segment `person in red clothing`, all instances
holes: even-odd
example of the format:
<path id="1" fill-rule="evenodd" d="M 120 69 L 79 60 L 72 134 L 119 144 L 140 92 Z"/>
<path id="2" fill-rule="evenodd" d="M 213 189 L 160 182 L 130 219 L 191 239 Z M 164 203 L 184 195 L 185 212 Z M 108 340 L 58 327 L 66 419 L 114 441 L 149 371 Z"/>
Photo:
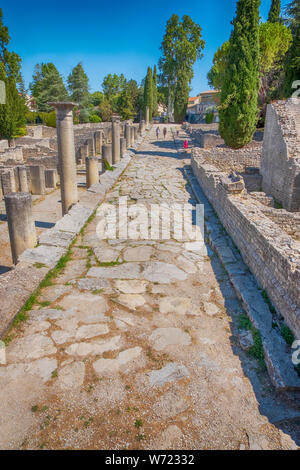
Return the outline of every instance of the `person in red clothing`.
<path id="1" fill-rule="evenodd" d="M 184 142 L 184 149 L 187 150 L 188 148 L 188 142 L 186 139 Z"/>
<path id="2" fill-rule="evenodd" d="M 166 138 L 167 131 L 166 127 L 164 127 L 163 132 L 164 138 Z"/>

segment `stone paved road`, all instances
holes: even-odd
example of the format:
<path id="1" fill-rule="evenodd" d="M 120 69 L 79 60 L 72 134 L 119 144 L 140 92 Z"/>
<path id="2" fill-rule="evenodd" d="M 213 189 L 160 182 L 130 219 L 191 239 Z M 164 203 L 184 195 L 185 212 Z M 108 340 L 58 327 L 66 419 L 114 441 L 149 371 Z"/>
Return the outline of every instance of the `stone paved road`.
<path id="1" fill-rule="evenodd" d="M 276 398 L 266 374 L 239 346 L 237 321 L 243 312 L 225 273 L 216 256 L 208 247 L 200 251 L 194 244 L 176 240 L 152 241 L 117 240 L 99 241 L 95 231 L 100 218 L 96 216 L 73 246 L 71 259 L 53 282 L 42 290 L 27 320 L 12 331 L 6 352 L 7 364 L 0 367 L 0 448 L 33 449 L 85 448 L 104 449 L 280 449 L 296 448 L 292 439 L 269 421 L 266 413 L 261 412 L 262 396 L 274 406 L 283 406 Z M 183 176 L 182 168 L 188 162 L 176 152 L 170 132 L 166 141 L 156 141 L 154 129 L 119 181 L 108 194 L 106 203 L 115 203 L 120 196 L 128 196 L 128 205 L 138 202 L 194 202 Z"/>

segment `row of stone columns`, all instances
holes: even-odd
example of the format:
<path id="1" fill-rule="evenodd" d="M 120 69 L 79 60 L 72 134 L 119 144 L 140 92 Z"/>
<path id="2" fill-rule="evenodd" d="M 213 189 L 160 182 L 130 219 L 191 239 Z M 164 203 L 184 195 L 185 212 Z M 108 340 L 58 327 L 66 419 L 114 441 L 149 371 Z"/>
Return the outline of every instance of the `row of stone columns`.
<path id="1" fill-rule="evenodd" d="M 77 178 L 75 152 L 73 124 L 73 107 L 77 104 L 68 102 L 56 103 L 50 103 L 56 110 L 56 118 L 59 170 L 61 191 L 62 211 L 63 215 L 67 214 L 71 207 L 78 202 Z M 138 127 L 126 123 L 124 131 L 124 137 L 121 137 L 119 117 L 113 116 L 112 127 L 108 132 L 107 143 L 103 144 L 103 131 L 97 131 L 94 135 L 94 139 L 90 139 L 81 154 L 86 163 L 86 184 L 88 188 L 99 181 L 99 170 L 98 166 L 100 159 L 95 155 L 102 153 L 102 160 L 103 170 L 105 159 L 110 165 L 118 163 L 128 148 L 133 145 L 139 134 L 143 133 L 147 124 L 147 112 L 146 115 L 146 124 L 143 120 Z M 34 247 L 37 241 L 32 209 L 32 195 L 28 192 L 27 173 L 26 167 L 18 167 L 18 186 L 22 192 L 6 194 L 5 201 L 13 263 L 17 263 L 19 255 L 28 248 Z M 31 186 L 32 193 L 43 194 L 44 190 L 42 180 L 45 186 L 56 183 L 55 170 L 48 170 L 45 177 L 41 177 L 41 166 L 31 166 L 30 170 Z M 108 143 L 111 139 L 111 144 Z"/>
<path id="2" fill-rule="evenodd" d="M 17 166 L 13 168 L 8 168 L 4 170 L 0 176 L 0 200 L 5 195 L 14 192 L 30 192 L 34 195 L 44 195 L 47 189 L 55 188 L 57 184 L 57 169 L 47 169 L 42 165 L 31 165 L 29 166 Z"/>

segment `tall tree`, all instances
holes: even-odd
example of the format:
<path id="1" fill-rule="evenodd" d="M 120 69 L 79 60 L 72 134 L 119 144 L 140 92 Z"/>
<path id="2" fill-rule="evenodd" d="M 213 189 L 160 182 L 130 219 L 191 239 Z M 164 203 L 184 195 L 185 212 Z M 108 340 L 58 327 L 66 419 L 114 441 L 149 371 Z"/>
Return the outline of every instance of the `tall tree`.
<path id="1" fill-rule="evenodd" d="M 184 87 L 185 88 L 190 85 L 193 75 L 193 67 L 196 60 L 201 58 L 205 44 L 201 34 L 202 30 L 200 26 L 192 21 L 191 17 L 184 15 L 180 21 L 179 16 L 174 14 L 167 22 L 166 29 L 161 48 L 163 54 L 159 62 L 159 67 L 161 72 L 160 79 L 160 85 L 168 87 L 168 112 L 170 121 L 174 121 L 174 105 L 177 82 L 180 76 L 180 81 L 183 87 L 183 81 L 187 82 Z"/>
<path id="2" fill-rule="evenodd" d="M 186 113 L 187 108 L 190 89 L 188 82 L 186 79 L 186 75 L 183 73 L 178 75 L 175 91 L 174 102 L 174 117 L 176 122 L 180 122 L 184 120 Z"/>
<path id="3" fill-rule="evenodd" d="M 150 121 L 152 120 L 153 106 L 153 78 L 152 71 L 151 67 L 148 67 L 147 73 L 145 81 L 144 92 L 144 115 L 146 115 L 146 107 L 149 107 L 149 117 Z"/>
<path id="4" fill-rule="evenodd" d="M 5 83 L 5 103 L 0 105 L 0 137 L 10 140 L 17 132 L 18 128 L 23 126 L 25 123 L 26 108 L 25 103 L 25 97 L 22 93 L 21 59 L 16 53 L 8 51 L 7 47 L 10 41 L 10 37 L 8 32 L 8 28 L 3 24 L 3 16 L 2 9 L 0 9 L 0 79 Z M 21 88 L 21 93 L 19 93 L 18 86 Z"/>
<path id="5" fill-rule="evenodd" d="M 35 66 L 33 77 L 33 80 L 30 84 L 30 89 L 36 101 L 38 111 L 45 112 L 51 112 L 51 107 L 46 103 L 50 102 L 61 101 L 66 101 L 68 98 L 68 94 L 63 81 L 62 77 L 53 63 L 42 63 Z"/>
<path id="6" fill-rule="evenodd" d="M 282 89 L 284 64 L 286 55 L 290 47 L 292 40 L 291 30 L 282 23 L 275 22 L 271 23 L 269 21 L 260 25 L 259 35 L 260 41 L 260 55 L 259 66 L 260 74 L 259 105 L 261 109 L 261 118 L 264 118 L 267 104 L 271 101 L 280 97 L 281 89 Z"/>
<path id="7" fill-rule="evenodd" d="M 214 55 L 213 60 L 213 65 L 207 75 L 209 86 L 217 90 L 223 89 L 222 88 L 227 67 L 228 57 L 229 45 L 229 41 L 225 41 L 220 48 L 219 47 Z"/>
<path id="8" fill-rule="evenodd" d="M 155 64 L 153 72 L 153 115 L 156 116 L 157 116 L 158 112 L 158 94 L 157 85 L 158 81 L 157 76 L 157 68 Z"/>
<path id="9" fill-rule="evenodd" d="M 133 103 L 133 99 L 132 99 L 130 87 L 127 85 L 121 93 L 119 94 L 117 104 L 117 110 L 122 119 L 126 120 L 130 119 L 134 119 L 134 118 L 136 114 Z"/>
<path id="10" fill-rule="evenodd" d="M 284 80 L 283 93 L 285 97 L 290 97 L 294 90 L 293 83 L 298 80 L 300 80 L 300 23 L 297 29 L 290 49 L 288 53 L 285 65 L 285 76 Z"/>
<path id="11" fill-rule="evenodd" d="M 72 71 L 68 77 L 68 86 L 70 94 L 71 100 L 79 104 L 79 108 L 83 108 L 87 105 L 89 98 L 89 92 L 88 77 L 85 72 L 81 63 L 74 67 Z"/>
<path id="12" fill-rule="evenodd" d="M 290 97 L 293 92 L 293 84 L 295 81 L 300 79 L 300 0 L 294 0 L 286 6 L 285 12 L 288 17 L 286 21 L 290 28 L 292 32 L 293 36 L 293 41 L 286 57 L 285 66 L 285 73 L 283 89 L 283 95 L 286 97 Z"/>
<path id="13" fill-rule="evenodd" d="M 111 75 L 113 74 L 109 74 L 103 79 L 102 86 L 103 92 L 106 98 L 109 100 L 116 96 L 123 91 L 126 85 L 126 79 L 124 75 L 122 73 L 119 77 L 117 74 Z"/>
<path id="14" fill-rule="evenodd" d="M 281 4 L 281 0 L 272 0 L 271 7 L 269 13 L 268 21 L 272 23 L 278 23 L 280 22 Z"/>
<path id="15" fill-rule="evenodd" d="M 287 17 L 285 20 L 286 24 L 291 28 L 294 38 L 296 36 L 298 27 L 300 23 L 300 0 L 293 0 L 286 6 L 285 10 L 285 14 Z"/>
<path id="16" fill-rule="evenodd" d="M 260 0 L 239 0 L 237 4 L 237 9 L 236 16 L 233 22 L 234 27 L 231 35 L 228 56 L 228 63 L 221 94 L 220 119 L 220 132 L 226 143 L 228 145 L 234 148 L 240 148 L 251 141 L 256 128 L 258 113 L 259 67 L 259 10 Z"/>

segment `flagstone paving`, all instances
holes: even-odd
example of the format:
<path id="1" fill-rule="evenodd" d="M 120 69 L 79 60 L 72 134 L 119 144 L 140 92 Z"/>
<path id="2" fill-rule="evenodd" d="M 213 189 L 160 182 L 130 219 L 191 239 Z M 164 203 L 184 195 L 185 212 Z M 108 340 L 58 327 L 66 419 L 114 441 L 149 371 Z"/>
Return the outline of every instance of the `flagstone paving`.
<path id="1" fill-rule="evenodd" d="M 284 420 L 297 417 L 297 411 L 274 392 L 266 372 L 246 351 L 245 332 L 237 327 L 243 311 L 225 272 L 212 249 L 187 240 L 116 240 L 100 241 L 95 235 L 99 217 L 95 217 L 71 248 L 71 259 L 50 285 L 42 290 L 26 320 L 11 331 L 7 340 L 7 364 L 0 366 L 0 448 L 37 449 L 292 449 L 297 447 L 291 435 L 296 438 L 289 427 L 282 431 Z M 196 204 L 181 170 L 188 161 L 176 151 L 170 132 L 167 141 L 156 141 L 153 129 L 121 178 L 107 196 L 106 202 L 113 203 L 121 196 L 128 196 L 128 205 L 138 202 L 152 203 L 175 202 Z"/>

